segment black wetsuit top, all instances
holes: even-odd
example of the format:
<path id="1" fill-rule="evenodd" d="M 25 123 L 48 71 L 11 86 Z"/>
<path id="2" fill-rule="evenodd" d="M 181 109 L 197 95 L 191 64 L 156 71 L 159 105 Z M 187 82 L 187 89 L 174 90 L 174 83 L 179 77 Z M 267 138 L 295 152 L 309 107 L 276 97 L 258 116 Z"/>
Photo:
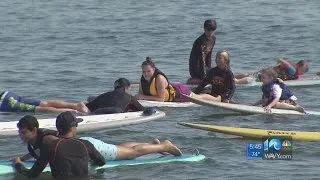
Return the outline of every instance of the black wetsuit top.
<path id="1" fill-rule="evenodd" d="M 43 138 L 48 135 L 58 136 L 58 132 L 54 130 L 45 129 L 39 128 L 37 132 L 37 137 L 35 142 L 34 145 L 33 145 L 29 143 L 28 144 L 28 150 L 31 156 L 35 158 L 36 159 L 37 159 L 39 158 L 39 154 L 36 153 L 35 150 L 40 149 L 40 148 L 43 144 Z"/>
<path id="2" fill-rule="evenodd" d="M 235 90 L 236 86 L 235 88 L 234 76 L 231 70 L 230 69 L 224 70 L 221 69 L 217 67 L 215 67 L 210 70 L 205 78 L 201 82 L 195 91 L 196 94 L 200 93 L 207 84 L 211 84 L 212 86 L 211 94 L 212 96 L 216 96 L 220 95 L 223 101 L 224 100 L 229 100 L 233 97 Z"/>
<path id="3" fill-rule="evenodd" d="M 29 177 L 37 177 L 43 170 L 49 162 L 52 176 L 60 180 L 69 179 L 80 180 L 89 179 L 88 172 L 88 163 L 91 158 L 96 165 L 101 166 L 105 164 L 105 159 L 95 148 L 89 141 L 73 138 L 67 139 L 63 138 L 59 138 L 45 143 L 40 147 L 40 157 L 36 161 L 31 169 L 26 169 L 23 165 L 19 163 L 15 164 L 16 171 L 23 175 Z"/>
<path id="4" fill-rule="evenodd" d="M 206 73 L 210 70 L 211 66 L 211 62 L 212 50 L 215 44 L 216 38 L 214 35 L 211 39 L 206 38 L 205 34 L 202 34 L 201 36 L 197 38 L 193 45 L 189 60 L 189 72 L 191 77 L 194 78 L 198 78 L 202 80 L 206 75 Z"/>
<path id="5" fill-rule="evenodd" d="M 108 92 L 100 95 L 90 102 L 86 104 L 86 105 L 91 112 L 94 112 L 99 109 L 112 107 L 113 108 L 120 108 L 123 112 L 134 111 L 143 111 L 144 107 L 138 102 L 136 98 L 130 95 L 120 88 L 111 92 Z"/>

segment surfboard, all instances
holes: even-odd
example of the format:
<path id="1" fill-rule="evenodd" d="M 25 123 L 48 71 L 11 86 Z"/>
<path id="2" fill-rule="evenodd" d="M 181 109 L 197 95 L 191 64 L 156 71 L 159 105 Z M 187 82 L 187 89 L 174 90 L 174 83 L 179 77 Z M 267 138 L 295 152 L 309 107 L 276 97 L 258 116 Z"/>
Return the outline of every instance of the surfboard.
<path id="1" fill-rule="evenodd" d="M 284 84 L 289 87 L 294 87 L 305 86 L 309 86 L 320 85 L 320 79 L 307 79 L 303 80 L 294 80 L 284 81 Z M 253 82 L 246 84 L 235 84 L 238 86 L 260 86 L 258 87 L 262 86 L 262 82 L 253 81 Z"/>
<path id="2" fill-rule="evenodd" d="M 178 108 L 182 107 L 180 108 L 189 107 L 199 107 L 200 105 L 190 102 L 163 102 L 153 101 L 141 100 L 137 100 L 145 107 L 173 107 Z"/>
<path id="3" fill-rule="evenodd" d="M 259 138 L 275 136 L 281 137 L 282 136 L 291 136 L 293 140 L 300 141 L 320 141 L 320 132 L 313 132 L 293 131 L 271 130 L 262 129 L 246 128 L 241 128 L 224 126 L 210 125 L 200 124 L 188 123 L 184 123 L 182 122 L 177 124 L 192 128 L 198 129 L 215 132 L 227 134 L 232 135 L 241 136 L 247 138 L 255 138 L 253 139 Z"/>
<path id="4" fill-rule="evenodd" d="M 298 87 L 309 86 L 313 86 L 320 85 L 320 79 L 318 78 L 314 78 L 312 79 L 294 80 L 284 81 L 284 85 L 285 84 L 289 87 Z M 253 81 L 253 82 L 245 84 L 236 84 L 237 87 L 258 87 L 262 86 L 262 82 Z M 197 87 L 197 84 L 187 84 L 188 87 L 192 88 Z M 206 88 L 210 87 L 210 85 L 207 85 Z"/>
<path id="5" fill-rule="evenodd" d="M 166 102 L 152 101 L 142 100 L 138 100 L 141 105 L 145 107 L 171 107 L 178 108 L 183 107 L 181 108 L 190 107 L 199 107 L 200 105 L 192 103 L 193 102 Z M 88 102 L 92 101 L 95 97 L 96 96 L 89 96 L 87 99 Z"/>
<path id="6" fill-rule="evenodd" d="M 320 115 L 320 112 L 316 111 L 310 111 L 306 110 L 306 113 L 307 114 L 292 110 L 278 109 L 272 108 L 271 112 L 266 112 L 263 107 L 255 106 L 240 104 L 235 104 L 220 102 L 204 100 L 195 98 L 191 96 L 187 96 L 190 100 L 192 102 L 200 105 L 212 107 L 225 109 L 228 110 L 242 113 L 257 114 L 271 114 L 290 115 Z"/>
<path id="7" fill-rule="evenodd" d="M 142 123 L 154 120 L 164 117 L 165 113 L 161 111 L 157 111 L 156 113 L 149 116 L 143 115 L 142 110 L 137 112 L 120 113 L 114 114 L 93 115 L 83 116 L 77 116 L 83 119 L 83 122 L 79 123 L 77 129 L 78 133 L 98 130 L 118 127 Z M 0 136 L 17 136 L 18 134 L 17 125 L 18 121 L 11 121 L 9 122 L 0 122 Z M 56 129 L 55 123 L 57 118 L 51 118 L 49 119 L 38 119 L 40 129 L 41 128 Z"/>
<path id="8" fill-rule="evenodd" d="M 106 161 L 106 164 L 103 166 L 97 167 L 89 167 L 90 172 L 97 170 L 109 168 L 112 168 L 120 166 L 128 166 L 141 165 L 154 164 L 158 164 L 176 162 L 195 162 L 200 161 L 205 159 L 205 155 L 188 153 L 181 156 L 166 155 L 152 154 L 140 157 L 133 160 L 128 160 L 110 161 Z M 15 170 L 12 165 L 12 162 L 8 161 L 0 161 L 0 175 L 10 174 L 15 173 Z M 26 161 L 28 162 L 24 162 L 24 166 L 28 168 L 32 167 L 34 163 L 34 161 Z M 47 166 L 44 170 L 43 172 L 47 172 L 51 170 L 49 166 Z"/>

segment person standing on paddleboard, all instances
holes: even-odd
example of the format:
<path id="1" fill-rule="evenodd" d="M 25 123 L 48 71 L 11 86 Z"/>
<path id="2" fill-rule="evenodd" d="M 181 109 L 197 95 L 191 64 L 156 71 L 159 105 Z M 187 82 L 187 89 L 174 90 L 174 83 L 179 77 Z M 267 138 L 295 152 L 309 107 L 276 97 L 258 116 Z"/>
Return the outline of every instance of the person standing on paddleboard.
<path id="1" fill-rule="evenodd" d="M 213 19 L 209 19 L 204 22 L 204 32 L 201 36 L 197 38 L 193 45 L 190 55 L 189 62 L 189 72 L 191 77 L 187 82 L 187 84 L 199 84 L 201 80 L 203 80 L 205 77 L 207 73 L 211 68 L 211 61 L 212 51 L 215 44 L 216 39 L 215 35 L 215 31 L 217 27 L 216 21 Z"/>
<path id="2" fill-rule="evenodd" d="M 266 112 L 271 112 L 271 108 L 285 109 L 294 110 L 304 113 L 305 113 L 305 109 L 296 103 L 297 99 L 297 98 L 287 87 L 283 82 L 281 79 L 277 79 L 277 74 L 274 70 L 270 69 L 265 69 L 261 71 L 261 79 L 263 83 L 262 87 L 261 87 L 263 94 L 263 98 L 255 103 L 251 104 L 254 105 L 260 105 L 262 104 L 265 109 Z"/>
<path id="3" fill-rule="evenodd" d="M 166 75 L 156 67 L 150 57 L 147 57 L 145 61 L 142 64 L 142 75 L 140 79 L 139 89 L 139 93 L 135 97 L 140 100 L 144 100 L 166 102 L 187 102 L 188 100 L 182 94 L 188 95 L 191 93 L 189 89 L 185 86 L 179 83 L 170 83 Z"/>
<path id="4" fill-rule="evenodd" d="M 25 168 L 19 156 L 14 160 L 14 166 L 18 173 L 28 177 L 38 177 L 49 162 L 52 176 L 56 179 L 82 180 L 89 179 L 88 170 L 89 160 L 92 159 L 94 164 L 101 166 L 105 164 L 105 160 L 104 158 L 89 141 L 74 138 L 78 123 L 84 120 L 75 117 L 71 112 L 63 112 L 56 118 L 56 127 L 59 133 L 59 136 L 47 135 L 40 147 L 40 156 L 39 156 L 31 169 Z M 33 120 L 22 118 L 18 124 L 20 138 L 21 138 L 23 142 L 30 143 L 36 140 L 35 136 L 37 125 Z M 35 127 L 31 128 L 33 123 Z"/>
<path id="5" fill-rule="evenodd" d="M 114 82 L 114 91 L 108 92 L 100 95 L 95 98 L 86 104 L 87 110 L 86 108 L 87 113 L 100 114 L 105 114 L 120 113 L 132 111 L 144 111 L 145 109 L 137 100 L 136 98 L 131 95 L 131 92 L 130 81 L 124 78 L 120 78 Z"/>
<path id="6" fill-rule="evenodd" d="M 308 64 L 306 60 L 301 60 L 296 63 L 291 63 L 288 59 L 282 58 L 278 58 L 277 61 L 278 61 L 278 65 L 277 66 L 266 68 L 272 70 L 276 72 L 277 74 L 277 78 L 279 78 L 283 80 L 283 81 L 300 79 L 303 74 L 307 72 L 308 72 L 309 68 Z M 261 79 L 261 71 L 259 71 L 254 73 L 248 74 L 239 74 L 235 75 L 235 80 L 237 84 L 246 84 L 251 82 L 254 80 L 259 82 L 263 81 Z"/>
<path id="7" fill-rule="evenodd" d="M 65 101 L 57 100 L 42 100 L 26 98 L 18 95 L 15 93 L 11 91 L 5 91 L 0 94 L 0 111 L 7 112 L 60 112 L 69 111 L 85 113 L 84 109 L 85 105 L 82 103 L 70 103 Z"/>
<path id="8" fill-rule="evenodd" d="M 202 99 L 207 100 L 227 102 L 227 103 L 232 102 L 232 98 L 234 94 L 236 88 L 235 86 L 234 77 L 230 67 L 230 58 L 228 52 L 225 50 L 221 50 L 217 52 L 215 61 L 217 65 L 216 67 L 212 68 L 198 86 L 195 91 L 196 92 L 192 94 L 193 97 Z M 200 94 L 204 88 L 207 84 L 211 84 L 212 88 L 210 94 Z"/>

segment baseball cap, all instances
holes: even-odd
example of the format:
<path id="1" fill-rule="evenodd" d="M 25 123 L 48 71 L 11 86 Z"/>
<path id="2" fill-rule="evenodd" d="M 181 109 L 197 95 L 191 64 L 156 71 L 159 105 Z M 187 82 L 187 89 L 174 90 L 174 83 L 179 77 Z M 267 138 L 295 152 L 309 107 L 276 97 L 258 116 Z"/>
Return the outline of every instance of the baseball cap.
<path id="1" fill-rule="evenodd" d="M 59 114 L 56 119 L 56 127 L 59 132 L 65 132 L 69 130 L 70 128 L 75 126 L 79 123 L 83 121 L 84 120 L 80 118 L 76 118 L 70 111 L 66 111 Z"/>
<path id="2" fill-rule="evenodd" d="M 204 29 L 211 30 L 213 31 L 216 30 L 217 25 L 215 20 L 213 19 L 209 19 L 205 21 L 204 24 Z"/>
<path id="3" fill-rule="evenodd" d="M 123 88 L 129 87 L 130 85 L 130 81 L 128 79 L 124 78 L 120 78 L 114 82 L 114 89 Z"/>

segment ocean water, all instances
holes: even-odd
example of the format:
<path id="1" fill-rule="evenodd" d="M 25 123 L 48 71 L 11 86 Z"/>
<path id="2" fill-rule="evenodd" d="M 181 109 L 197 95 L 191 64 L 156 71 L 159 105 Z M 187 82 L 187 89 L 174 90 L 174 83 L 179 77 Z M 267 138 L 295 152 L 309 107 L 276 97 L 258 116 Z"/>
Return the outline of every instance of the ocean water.
<path id="1" fill-rule="evenodd" d="M 189 76 L 188 69 L 188 58 L 194 40 L 201 34 L 204 20 L 210 18 L 216 18 L 218 26 L 216 34 L 217 39 L 214 53 L 223 48 L 228 50 L 231 56 L 231 65 L 234 72 L 250 72 L 275 64 L 275 57 L 285 57 L 297 60 L 305 58 L 310 60 L 310 70 L 307 75 L 312 77 L 319 70 L 320 14 L 320 2 L 315 0 L 300 1 L 296 0 L 244 1 L 236 0 L 226 1 L 184 0 L 186 1 L 168 0 L 159 1 L 149 0 L 135 1 L 131 0 L 105 1 L 98 0 L 40 1 L 2 0 L 0 4 L 0 86 L 2 90 L 11 90 L 25 96 L 43 99 L 63 99 L 74 102 L 85 100 L 89 95 L 98 94 L 112 89 L 113 81 L 120 77 L 126 77 L 134 82 L 138 81 L 141 74 L 140 65 L 146 56 L 151 56 L 159 68 L 167 74 L 170 80 L 185 82 Z M 291 116 L 241 115 L 219 111 L 211 108 L 203 107 L 198 108 L 161 109 L 167 113 L 166 117 L 160 120 L 133 126 L 88 133 L 86 134 L 114 144 L 129 141 L 147 141 L 154 137 L 171 140 L 186 152 L 196 148 L 208 158 L 204 161 L 195 163 L 176 163 L 107 169 L 105 173 L 91 176 L 92 179 L 270 179 L 319 179 L 319 159 L 320 147 L 318 142 L 294 142 L 293 161 L 271 161 L 247 160 L 245 156 L 245 146 L 248 141 L 229 136 L 179 126 L 176 122 L 194 122 L 241 127 L 310 131 L 319 131 L 319 117 L 311 116 L 298 117 Z M 310 87 L 292 88 L 302 105 L 310 109 L 319 109 L 319 87 Z M 4 160 L 26 151 L 26 146 L 17 138 L 2 138 L 0 140 L 0 158 Z M 235 97 L 239 102 L 253 102 L 262 96 L 258 88 L 238 88 Z M 0 114 L 0 121 L 11 121 L 20 119 L 22 114 Z M 21 177 L 5 176 L 0 179 L 21 179 Z"/>

